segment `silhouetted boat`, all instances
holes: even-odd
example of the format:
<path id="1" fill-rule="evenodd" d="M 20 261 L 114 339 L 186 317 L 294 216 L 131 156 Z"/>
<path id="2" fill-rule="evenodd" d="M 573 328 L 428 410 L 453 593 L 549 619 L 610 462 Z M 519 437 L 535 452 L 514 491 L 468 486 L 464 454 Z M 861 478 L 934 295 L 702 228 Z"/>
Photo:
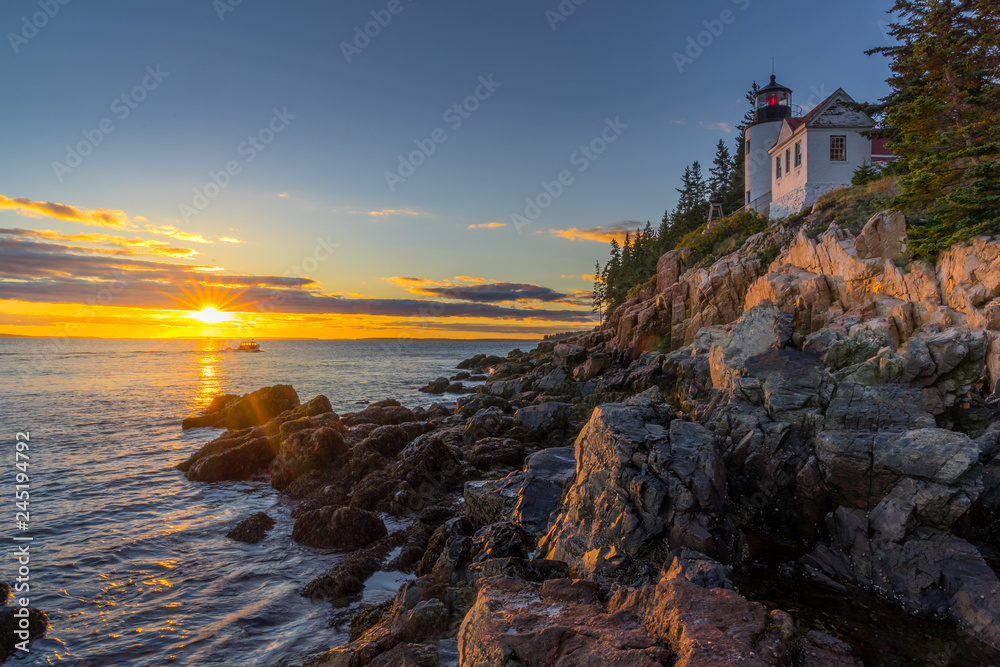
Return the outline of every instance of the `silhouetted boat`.
<path id="1" fill-rule="evenodd" d="M 254 352 L 258 352 L 262 351 L 258 343 L 254 341 L 242 341 L 237 349 L 236 347 L 234 351 Z"/>

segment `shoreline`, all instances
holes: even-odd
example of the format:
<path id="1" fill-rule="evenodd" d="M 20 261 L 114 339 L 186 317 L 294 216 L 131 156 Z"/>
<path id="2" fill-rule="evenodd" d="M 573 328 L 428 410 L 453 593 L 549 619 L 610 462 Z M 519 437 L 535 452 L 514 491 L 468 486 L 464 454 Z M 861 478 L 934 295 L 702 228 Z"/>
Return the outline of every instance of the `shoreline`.
<path id="1" fill-rule="evenodd" d="M 618 657 L 611 638 L 627 634 L 664 659 L 711 640 L 745 654 L 762 651 L 761 641 L 737 644 L 763 618 L 782 632 L 769 640 L 775 652 L 789 655 L 812 651 L 831 661 L 870 659 L 880 632 L 902 648 L 916 627 L 928 640 L 909 649 L 916 652 L 944 643 L 959 660 L 999 656 L 949 623 L 898 617 L 897 607 L 855 585 L 824 580 L 782 558 L 761 559 L 767 548 L 741 562 L 730 555 L 741 550 L 736 507 L 721 517 L 712 503 L 732 503 L 718 487 L 706 496 L 699 475 L 716 475 L 724 463 L 689 460 L 689 479 L 664 493 L 667 499 L 693 494 L 696 511 L 676 515 L 660 537 L 635 537 L 645 530 L 636 525 L 594 549 L 593 537 L 614 529 L 615 516 L 641 511 L 642 501 L 617 498 L 626 505 L 585 522 L 579 512 L 604 497 L 577 465 L 577 453 L 616 442 L 634 456 L 665 441 L 682 451 L 719 450 L 715 437 L 665 400 L 664 383 L 676 384 L 698 348 L 631 358 L 611 350 L 612 331 L 605 329 L 577 338 L 547 343 L 504 359 L 482 357 L 457 364 L 455 371 L 490 374 L 474 393 L 455 396 L 455 407 L 408 408 L 391 399 L 368 405 L 358 412 L 335 414 L 323 396 L 292 407 L 290 388 L 275 387 L 219 403 L 208 411 L 235 426 L 186 462 L 188 478 L 218 482 L 233 475 L 265 480 L 295 502 L 293 537 L 299 543 L 344 551 L 344 560 L 306 586 L 302 595 L 331 602 L 334 626 L 348 633 L 349 643 L 303 663 L 314 665 L 352 664 L 362 656 L 379 655 L 386 664 L 457 665 L 460 648 L 516 644 L 520 655 L 540 649 L 538 632 L 512 638 L 491 609 L 530 597 L 523 622 L 573 629 L 584 611 L 602 627 L 586 648 L 607 661 Z M 832 624 L 822 613 L 832 586 L 879 622 L 868 637 L 851 628 L 855 611 L 839 619 L 839 639 L 802 626 L 799 615 L 826 629 Z M 675 621 L 690 635 L 690 644 L 679 646 L 652 629 L 640 611 L 648 607 L 688 611 Z M 392 601 L 369 607 L 358 606 L 367 584 L 395 571 L 411 576 Z M 739 630 L 724 638 L 701 626 L 709 616 Z M 241 401 L 269 407 L 263 424 L 254 425 Z M 532 605 L 561 609 L 553 618 L 531 616 Z M 801 591 L 798 598 L 763 584 L 773 580 Z M 628 496 L 628 467 L 611 472 Z M 796 620 L 778 609 L 781 601 L 796 603 Z M 224 452 L 231 452 L 228 465 L 203 463 Z M 397 531 L 385 526 L 387 516 L 409 523 Z M 636 620 L 621 626 L 618 611 L 627 609 Z M 741 588 L 754 593 L 749 600 L 738 593 Z M 636 427 L 648 434 L 636 441 Z"/>

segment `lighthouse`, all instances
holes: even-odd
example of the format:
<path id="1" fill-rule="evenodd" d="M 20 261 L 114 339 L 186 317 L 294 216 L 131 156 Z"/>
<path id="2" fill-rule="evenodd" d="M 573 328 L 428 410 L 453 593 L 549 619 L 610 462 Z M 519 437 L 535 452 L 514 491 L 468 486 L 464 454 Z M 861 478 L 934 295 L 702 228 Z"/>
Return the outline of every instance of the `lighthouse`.
<path id="1" fill-rule="evenodd" d="M 770 203 L 770 195 L 772 188 L 772 161 L 768 152 L 777 142 L 785 118 L 792 117 L 793 109 L 791 100 L 792 90 L 778 83 L 775 76 L 771 75 L 769 84 L 759 90 L 754 102 L 754 120 L 747 128 L 745 134 L 745 181 L 746 185 L 745 204 L 754 210 L 765 211 Z"/>

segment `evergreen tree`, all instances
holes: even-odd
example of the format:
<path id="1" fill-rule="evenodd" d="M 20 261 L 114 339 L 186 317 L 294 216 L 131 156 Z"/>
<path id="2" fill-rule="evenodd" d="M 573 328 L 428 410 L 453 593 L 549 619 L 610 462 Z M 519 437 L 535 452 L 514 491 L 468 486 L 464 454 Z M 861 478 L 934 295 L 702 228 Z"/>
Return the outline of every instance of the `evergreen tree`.
<path id="1" fill-rule="evenodd" d="M 600 262 L 597 261 L 595 267 L 595 273 L 592 304 L 593 302 L 593 312 L 599 313 L 599 323 L 603 324 L 603 316 L 606 299 L 606 281 L 601 269 Z"/>
<path id="2" fill-rule="evenodd" d="M 898 0 L 890 11 L 898 18 L 887 28 L 898 44 L 868 50 L 890 58 L 890 95 L 866 109 L 882 122 L 881 134 L 890 137 L 890 147 L 907 161 L 909 170 L 901 177 L 902 193 L 894 204 L 903 210 L 925 212 L 924 221 L 914 216 L 911 226 L 912 245 L 918 256 L 930 257 L 957 241 L 980 233 L 1000 231 L 1000 78 L 1000 14 L 995 3 L 984 0 Z"/>
<path id="3" fill-rule="evenodd" d="M 723 203 L 729 199 L 729 190 L 732 184 L 733 159 L 724 140 L 720 139 L 716 147 L 716 151 L 710 171 L 710 175 L 708 183 L 710 204 Z"/>

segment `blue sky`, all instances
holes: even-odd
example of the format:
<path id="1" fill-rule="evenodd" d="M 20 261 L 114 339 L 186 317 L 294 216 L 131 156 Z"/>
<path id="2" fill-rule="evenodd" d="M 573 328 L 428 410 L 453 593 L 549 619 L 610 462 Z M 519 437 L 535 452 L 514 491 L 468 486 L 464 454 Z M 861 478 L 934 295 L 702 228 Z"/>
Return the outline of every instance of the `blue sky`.
<path id="1" fill-rule="evenodd" d="M 674 188 L 687 162 L 710 162 L 718 138 L 733 143 L 751 81 L 766 82 L 774 56 L 778 80 L 795 90 L 794 102 L 804 105 L 842 87 L 858 100 L 873 100 L 887 93 L 885 59 L 863 55 L 864 49 L 887 43 L 881 27 L 889 0 L 822 3 L 740 0 L 687 3 L 646 0 L 618 3 L 593 0 L 478 2 L 399 0 L 266 2 L 262 0 L 181 0 L 159 3 L 107 0 L 7 0 L 0 9 L 0 68 L 7 92 L 0 110 L 0 196 L 125 212 L 139 237 L 164 239 L 164 227 L 203 236 L 195 263 L 218 265 L 239 274 L 284 275 L 312 252 L 319 237 L 335 240 L 339 250 L 309 274 L 324 293 L 412 299 L 414 291 L 393 276 L 449 283 L 460 277 L 543 286 L 564 292 L 590 287 L 578 277 L 606 256 L 606 245 L 552 231 L 607 229 L 619 221 L 658 221 L 677 199 Z M 509 222 L 563 170 L 572 170 L 573 180 L 536 221 L 518 231 Z M 406 180 L 390 190 L 384 175 L 440 128 L 446 138 Z M 25 217 L 15 210 L 0 210 L 0 227 L 54 230 L 66 234 L 84 231 L 75 220 Z M 571 161 L 575 151 L 599 137 L 608 119 L 617 120 L 620 135 L 580 173 Z M 239 170 L 204 210 L 184 216 L 182 208 L 232 161 Z M 115 128 L 71 171 L 52 166 L 67 161 L 67 148 L 95 136 L 102 122 Z M 268 127 L 277 109 L 282 129 L 250 162 L 246 139 Z M 444 113 L 478 91 L 482 97 L 456 130 Z M 371 40 L 355 42 L 356 30 L 375 20 L 373 10 L 386 23 Z M 138 104 L 120 99 L 145 82 Z M 675 53 L 691 58 L 679 67 Z M 36 20 L 47 5 L 51 18 Z"/>

